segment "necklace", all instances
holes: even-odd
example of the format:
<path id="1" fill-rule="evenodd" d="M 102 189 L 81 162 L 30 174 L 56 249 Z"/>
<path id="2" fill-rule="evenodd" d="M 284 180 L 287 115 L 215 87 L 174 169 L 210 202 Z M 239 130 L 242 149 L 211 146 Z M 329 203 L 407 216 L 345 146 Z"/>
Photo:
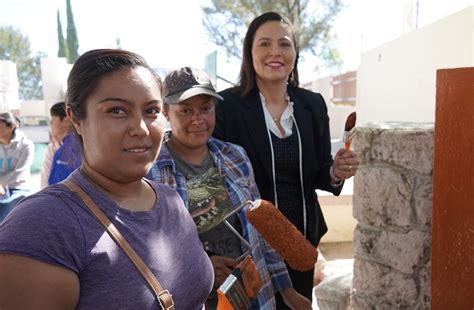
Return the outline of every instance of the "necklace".
<path id="1" fill-rule="evenodd" d="M 264 104 L 267 111 L 270 116 L 275 123 L 279 122 L 283 113 L 287 107 L 289 102 L 289 98 L 288 94 L 285 95 L 285 99 L 283 103 L 278 104 L 276 108 L 274 104 L 268 105 L 264 96 L 260 93 L 261 99 Z"/>

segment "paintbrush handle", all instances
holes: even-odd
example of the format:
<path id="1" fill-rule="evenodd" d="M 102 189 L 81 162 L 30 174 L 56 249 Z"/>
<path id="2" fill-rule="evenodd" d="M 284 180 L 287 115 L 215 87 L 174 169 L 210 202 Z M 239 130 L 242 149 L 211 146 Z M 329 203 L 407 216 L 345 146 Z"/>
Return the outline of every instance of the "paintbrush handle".
<path id="1" fill-rule="evenodd" d="M 344 131 L 343 137 L 343 141 L 345 145 L 345 150 L 347 151 L 351 150 L 350 149 L 351 142 L 354 134 L 354 129 L 353 129 L 349 131 Z"/>

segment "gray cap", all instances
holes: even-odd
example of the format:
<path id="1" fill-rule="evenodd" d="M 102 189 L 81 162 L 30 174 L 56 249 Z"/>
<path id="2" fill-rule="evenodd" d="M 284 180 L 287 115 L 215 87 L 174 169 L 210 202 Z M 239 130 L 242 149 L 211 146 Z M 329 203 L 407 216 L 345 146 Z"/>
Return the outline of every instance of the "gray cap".
<path id="1" fill-rule="evenodd" d="M 217 94 L 212 84 L 208 75 L 204 71 L 187 67 L 181 68 L 171 72 L 165 77 L 163 85 L 164 86 L 163 97 L 164 97 L 163 102 L 166 104 L 177 104 L 194 96 L 201 95 L 208 95 L 223 100 L 221 96 Z"/>
<path id="2" fill-rule="evenodd" d="M 2 120 L 7 123 L 7 124 L 12 125 L 18 126 L 18 124 L 17 120 L 13 114 L 9 112 L 4 112 L 6 113 L 0 113 L 0 120 Z"/>

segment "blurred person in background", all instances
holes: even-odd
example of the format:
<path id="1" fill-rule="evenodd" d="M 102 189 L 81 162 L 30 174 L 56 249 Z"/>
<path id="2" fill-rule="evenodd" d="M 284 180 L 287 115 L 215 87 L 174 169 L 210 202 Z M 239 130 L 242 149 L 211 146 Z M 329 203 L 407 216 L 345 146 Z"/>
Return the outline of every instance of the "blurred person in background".
<path id="1" fill-rule="evenodd" d="M 10 112 L 0 113 L 0 224 L 21 199 L 29 195 L 31 191 L 31 176 L 30 171 L 34 156 L 34 143 L 26 137 L 22 131 L 18 128 L 19 124 L 17 119 Z"/>
<path id="2" fill-rule="evenodd" d="M 46 149 L 43 162 L 41 174 L 41 180 L 40 187 L 41 189 L 49 185 L 48 181 L 50 174 L 52 163 L 53 157 L 55 153 L 59 148 L 62 144 L 65 137 L 69 132 L 73 131 L 72 125 L 70 121 L 67 117 L 66 112 L 65 102 L 61 101 L 52 105 L 50 109 L 51 123 L 51 140 Z"/>
<path id="3" fill-rule="evenodd" d="M 82 147 L 79 139 L 76 133 L 70 125 L 69 130 L 70 131 L 66 131 L 61 144 L 52 157 L 50 170 L 48 180 L 48 185 L 52 185 L 60 182 L 64 180 L 75 170 L 80 167 L 82 163 L 83 157 Z"/>

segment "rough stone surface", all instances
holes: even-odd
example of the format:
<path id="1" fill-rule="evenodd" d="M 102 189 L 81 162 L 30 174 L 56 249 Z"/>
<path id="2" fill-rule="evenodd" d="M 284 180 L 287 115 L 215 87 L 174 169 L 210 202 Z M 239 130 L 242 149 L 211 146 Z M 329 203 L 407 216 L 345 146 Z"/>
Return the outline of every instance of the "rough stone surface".
<path id="1" fill-rule="evenodd" d="M 357 310 L 361 310 L 376 309 L 373 305 L 374 302 L 369 300 L 370 299 L 365 296 L 359 296 L 355 290 L 353 290 L 351 299 L 352 309 Z"/>
<path id="2" fill-rule="evenodd" d="M 403 172 L 394 170 L 389 167 L 377 166 L 362 166 L 357 172 L 354 182 L 354 195 L 353 199 L 354 203 L 353 215 L 358 221 L 377 226 L 409 226 L 414 220 L 414 215 L 411 206 L 413 179 L 412 177 Z"/>
<path id="3" fill-rule="evenodd" d="M 415 307 L 410 307 L 402 306 L 394 304 L 387 300 L 375 300 L 371 298 L 371 296 L 361 296 L 354 294 L 351 300 L 352 309 L 357 310 L 385 310 L 404 309 L 408 310 L 415 309 L 419 309 Z"/>
<path id="4" fill-rule="evenodd" d="M 432 176 L 421 176 L 416 178 L 415 182 L 414 197 L 414 201 L 416 220 L 419 225 L 423 226 L 430 231 L 432 222 L 432 201 L 433 193 Z"/>
<path id="5" fill-rule="evenodd" d="M 395 122 L 381 123 L 376 122 L 367 124 L 363 127 L 358 127 L 354 139 L 354 147 L 357 151 L 360 157 L 361 165 L 364 165 L 371 161 L 386 162 L 409 170 L 413 170 L 422 173 L 431 174 L 433 165 L 434 133 L 434 125 L 431 123 L 399 123 Z"/>
<path id="6" fill-rule="evenodd" d="M 411 276 L 398 272 L 393 271 L 390 267 L 384 266 L 374 262 L 354 260 L 354 269 L 359 275 L 353 279 L 353 287 L 359 296 L 369 296 L 372 301 L 379 304 L 387 303 L 399 307 L 413 307 L 417 300 L 418 295 L 415 280 Z"/>
<path id="7" fill-rule="evenodd" d="M 352 281 L 352 272 L 349 273 L 329 278 L 320 283 L 314 290 L 315 297 L 316 297 L 318 306 L 320 310 L 344 310 L 349 309 L 350 305 L 350 297 Z"/>
<path id="8" fill-rule="evenodd" d="M 431 259 L 419 272 L 417 279 L 419 280 L 420 296 L 419 305 L 418 309 L 430 309 L 430 291 L 431 287 L 430 283 L 431 275 Z"/>
<path id="9" fill-rule="evenodd" d="M 424 256 L 424 251 L 429 245 L 430 237 L 428 233 L 416 231 L 412 230 L 406 233 L 396 233 L 357 225 L 354 235 L 354 249 L 356 257 L 363 257 L 391 267 L 401 272 L 408 274 L 412 274 Z"/>
<path id="10" fill-rule="evenodd" d="M 350 309 L 350 299 L 352 286 L 353 270 L 353 259 L 337 259 L 335 260 L 325 262 L 322 272 L 324 275 L 323 281 L 313 289 L 313 293 L 314 297 L 317 301 L 318 308 L 321 310 L 329 310 L 338 309 L 343 310 Z"/>
<path id="11" fill-rule="evenodd" d="M 379 137 L 374 138 L 371 151 L 371 157 L 372 159 L 388 163 L 421 173 L 428 174 L 432 174 L 433 160 L 433 135 L 420 131 L 414 131 L 397 130 L 382 132 Z"/>
<path id="12" fill-rule="evenodd" d="M 432 173 L 434 134 L 433 124 L 381 123 L 373 123 L 358 128 L 354 140 L 354 147 L 361 163 L 354 181 L 353 215 L 359 222 L 355 230 L 353 243 L 355 256 L 351 303 L 353 309 L 430 309 L 430 269 L 432 210 Z"/>
<path id="13" fill-rule="evenodd" d="M 355 135 L 352 144 L 353 148 L 357 151 L 358 158 L 361 166 L 365 165 L 371 161 L 371 157 L 370 157 L 372 141 L 374 136 L 374 130 L 370 130 L 366 128 L 356 128 Z"/>

